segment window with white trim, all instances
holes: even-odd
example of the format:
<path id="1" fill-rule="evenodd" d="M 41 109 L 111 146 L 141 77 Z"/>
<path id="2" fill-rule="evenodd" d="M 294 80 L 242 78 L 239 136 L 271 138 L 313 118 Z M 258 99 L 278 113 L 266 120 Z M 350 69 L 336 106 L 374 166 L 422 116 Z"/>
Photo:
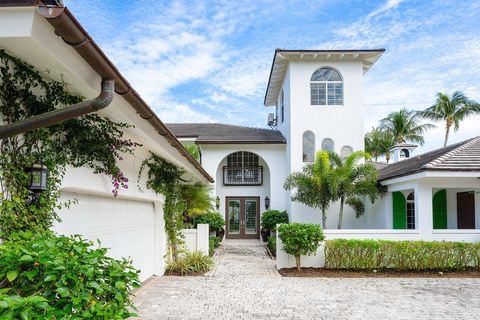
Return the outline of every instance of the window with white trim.
<path id="1" fill-rule="evenodd" d="M 281 123 L 285 122 L 284 121 L 284 92 L 282 89 L 281 94 Z"/>
<path id="2" fill-rule="evenodd" d="M 407 221 L 407 229 L 415 229 L 415 197 L 414 192 L 411 192 L 407 197 L 406 205 L 407 207 L 406 217 Z"/>
<path id="3" fill-rule="evenodd" d="M 302 145 L 303 153 L 302 158 L 303 162 L 313 162 L 314 160 L 315 140 L 315 136 L 313 132 L 311 131 L 305 131 L 302 138 Z"/>
<path id="4" fill-rule="evenodd" d="M 310 84 L 311 88 L 311 105 L 343 105 L 343 80 L 339 72 L 332 68 L 328 67 L 323 67 L 316 70 L 312 75 Z"/>
<path id="5" fill-rule="evenodd" d="M 324 151 L 329 151 L 333 152 L 334 150 L 334 144 L 333 140 L 329 138 L 324 138 L 322 142 L 321 149 Z"/>
<path id="6" fill-rule="evenodd" d="M 344 146 L 341 148 L 340 155 L 342 159 L 344 159 L 351 155 L 353 152 L 353 148 L 349 146 Z"/>

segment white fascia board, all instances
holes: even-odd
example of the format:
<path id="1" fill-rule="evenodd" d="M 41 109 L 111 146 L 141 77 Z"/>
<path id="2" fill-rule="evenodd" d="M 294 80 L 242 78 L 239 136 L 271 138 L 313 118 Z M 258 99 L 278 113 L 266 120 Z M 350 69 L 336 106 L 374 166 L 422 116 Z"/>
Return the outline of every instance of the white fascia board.
<path id="1" fill-rule="evenodd" d="M 70 90 L 89 99 L 97 96 L 100 91 L 101 78 L 89 64 L 70 46 L 54 33 L 54 29 L 37 11 L 35 7 L 23 7 L 21 8 L 0 8 L 0 48 L 34 66 L 38 71 L 50 71 L 44 75 L 59 81 L 63 80 L 68 84 Z M 113 101 L 108 107 L 100 111 L 99 114 L 117 122 L 125 122 L 135 126 L 125 130 L 138 139 L 137 141 L 154 153 L 175 165 L 185 170 L 187 178 L 200 182 L 208 183 L 207 179 L 181 154 L 145 120 L 138 115 L 133 108 L 122 96 L 115 94 Z M 11 28 L 6 31 L 6 24 L 11 21 L 13 16 L 15 19 L 14 24 L 18 24 L 19 30 L 14 34 Z"/>

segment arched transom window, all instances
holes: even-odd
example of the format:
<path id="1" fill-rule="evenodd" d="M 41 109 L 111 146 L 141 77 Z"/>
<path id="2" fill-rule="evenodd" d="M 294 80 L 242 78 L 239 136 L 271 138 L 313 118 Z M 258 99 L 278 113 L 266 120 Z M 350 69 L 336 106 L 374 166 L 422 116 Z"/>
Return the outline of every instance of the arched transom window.
<path id="1" fill-rule="evenodd" d="M 325 138 L 322 142 L 321 149 L 324 151 L 334 151 L 334 144 L 333 140 L 329 138 Z"/>
<path id="2" fill-rule="evenodd" d="M 343 81 L 341 76 L 339 72 L 332 68 L 328 67 L 322 67 L 314 72 L 311 78 L 311 105 L 343 105 Z"/>
<path id="3" fill-rule="evenodd" d="M 302 158 L 303 162 L 313 162 L 314 160 L 315 144 L 315 136 L 313 132 L 311 131 L 305 131 L 302 138 L 303 149 L 303 153 Z"/>

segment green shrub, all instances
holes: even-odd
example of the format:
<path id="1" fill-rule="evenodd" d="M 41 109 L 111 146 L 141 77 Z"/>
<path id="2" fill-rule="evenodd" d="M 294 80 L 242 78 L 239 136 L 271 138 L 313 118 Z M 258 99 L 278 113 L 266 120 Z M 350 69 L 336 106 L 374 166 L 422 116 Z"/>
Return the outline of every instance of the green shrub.
<path id="1" fill-rule="evenodd" d="M 294 223 L 290 224 L 282 224 L 279 228 L 279 236 L 283 244 L 283 250 L 288 254 L 295 256 L 297 270 L 300 270 L 301 265 L 300 262 L 301 255 L 311 255 L 316 253 L 320 244 L 324 237 L 321 227 L 319 225 L 299 223 Z"/>
<path id="2" fill-rule="evenodd" d="M 417 270 L 461 270 L 469 267 L 480 268 L 480 243 L 425 241 L 399 241 L 377 240 L 354 240 L 339 239 L 325 241 L 326 268 L 347 269 L 365 269 L 369 270 L 378 269 Z"/>
<path id="3" fill-rule="evenodd" d="M 276 237 L 268 237 L 267 240 L 267 245 L 270 251 L 273 256 L 276 256 Z"/>
<path id="4" fill-rule="evenodd" d="M 195 227 L 199 224 L 209 224 L 209 229 L 212 231 L 219 231 L 223 230 L 225 225 L 225 221 L 221 214 L 217 212 L 210 212 L 203 215 L 198 216 L 195 220 Z"/>
<path id="5" fill-rule="evenodd" d="M 123 319 L 132 315 L 129 309 L 132 305 L 130 299 L 130 293 L 133 287 L 139 287 L 138 272 L 132 267 L 131 262 L 125 259 L 119 261 L 106 256 L 108 250 L 103 248 L 98 249 L 92 248 L 92 243 L 85 240 L 78 236 L 58 236 L 50 232 L 33 235 L 26 232 L 21 234 L 14 234 L 4 244 L 0 245 L 0 289 L 0 315 L 0 319 Z"/>
<path id="6" fill-rule="evenodd" d="M 212 236 L 210 237 L 209 238 L 209 255 L 212 256 L 213 256 L 215 249 L 216 247 L 217 249 L 220 245 L 220 239 L 218 237 Z"/>
<path id="7" fill-rule="evenodd" d="M 288 214 L 286 211 L 272 210 L 268 210 L 263 213 L 261 218 L 261 222 L 262 228 L 274 231 L 276 230 L 276 225 L 279 224 L 288 223 L 289 221 Z"/>
<path id="8" fill-rule="evenodd" d="M 195 251 L 191 252 L 186 252 L 178 257 L 177 261 L 168 262 L 166 270 L 169 274 L 176 273 L 182 275 L 186 275 L 194 273 L 205 272 L 209 271 L 214 265 L 213 259 L 209 256 L 205 255 L 199 251 Z"/>

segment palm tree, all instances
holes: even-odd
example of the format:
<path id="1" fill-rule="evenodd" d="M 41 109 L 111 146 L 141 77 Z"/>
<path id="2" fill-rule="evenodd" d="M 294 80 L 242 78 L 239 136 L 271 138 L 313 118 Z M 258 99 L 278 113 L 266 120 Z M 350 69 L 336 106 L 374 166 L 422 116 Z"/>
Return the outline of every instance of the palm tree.
<path id="1" fill-rule="evenodd" d="M 340 201 L 339 217 L 338 224 L 338 229 L 342 228 L 344 209 L 345 204 L 353 208 L 357 218 L 364 214 L 365 210 L 365 204 L 361 197 L 368 197 L 372 202 L 379 197 L 381 193 L 377 182 L 378 172 L 372 164 L 366 163 L 359 163 L 363 158 L 367 159 L 371 158 L 368 153 L 361 151 L 355 151 L 347 157 L 343 159 L 336 153 L 332 152 L 330 154 L 331 161 L 334 168 L 331 174 L 330 182 L 332 191 L 335 199 Z"/>
<path id="2" fill-rule="evenodd" d="M 326 212 L 333 200 L 333 197 L 330 180 L 330 175 L 333 169 L 329 153 L 326 151 L 320 151 L 316 153 L 315 161 L 304 166 L 302 172 L 294 172 L 287 177 L 284 187 L 287 190 L 295 189 L 295 193 L 291 197 L 292 201 L 296 201 L 304 204 L 308 206 L 321 209 L 322 215 L 322 225 L 325 230 L 326 224 Z"/>
<path id="3" fill-rule="evenodd" d="M 459 129 L 460 122 L 469 116 L 476 114 L 480 114 L 480 104 L 468 98 L 460 91 L 456 91 L 450 96 L 441 92 L 437 92 L 437 98 L 435 104 L 425 110 L 421 113 L 425 118 L 436 121 L 442 120 L 445 121 L 445 130 L 446 128 L 444 143 L 445 148 L 447 145 L 451 126 L 454 125 L 454 132 Z"/>
<path id="4" fill-rule="evenodd" d="M 200 162 L 201 158 L 201 155 L 199 147 L 195 144 L 184 144 L 185 149 L 189 152 L 192 157 L 194 157 L 197 162 Z"/>
<path id="5" fill-rule="evenodd" d="M 396 143 L 404 143 L 408 141 L 415 142 L 423 145 L 425 141 L 423 136 L 427 130 L 435 127 L 434 125 L 426 123 L 422 125 L 421 121 L 423 117 L 418 111 L 410 110 L 404 108 L 398 111 L 392 112 L 385 118 L 380 121 L 380 128 L 385 131 L 390 132 L 394 137 Z"/>
<path id="6" fill-rule="evenodd" d="M 390 150 L 395 144 L 395 139 L 392 133 L 388 131 L 385 131 L 377 127 L 377 128 L 373 127 L 372 130 L 365 135 L 365 151 L 368 153 L 377 161 L 379 156 L 385 156 L 387 163 L 389 162 L 391 153 L 390 154 Z"/>
<path id="7" fill-rule="evenodd" d="M 185 222 L 189 223 L 191 218 L 207 213 L 212 210 L 213 206 L 213 200 L 210 193 L 210 188 L 206 185 L 199 183 L 193 184 L 185 184 L 180 186 L 179 193 L 179 204 L 183 212 Z"/>

